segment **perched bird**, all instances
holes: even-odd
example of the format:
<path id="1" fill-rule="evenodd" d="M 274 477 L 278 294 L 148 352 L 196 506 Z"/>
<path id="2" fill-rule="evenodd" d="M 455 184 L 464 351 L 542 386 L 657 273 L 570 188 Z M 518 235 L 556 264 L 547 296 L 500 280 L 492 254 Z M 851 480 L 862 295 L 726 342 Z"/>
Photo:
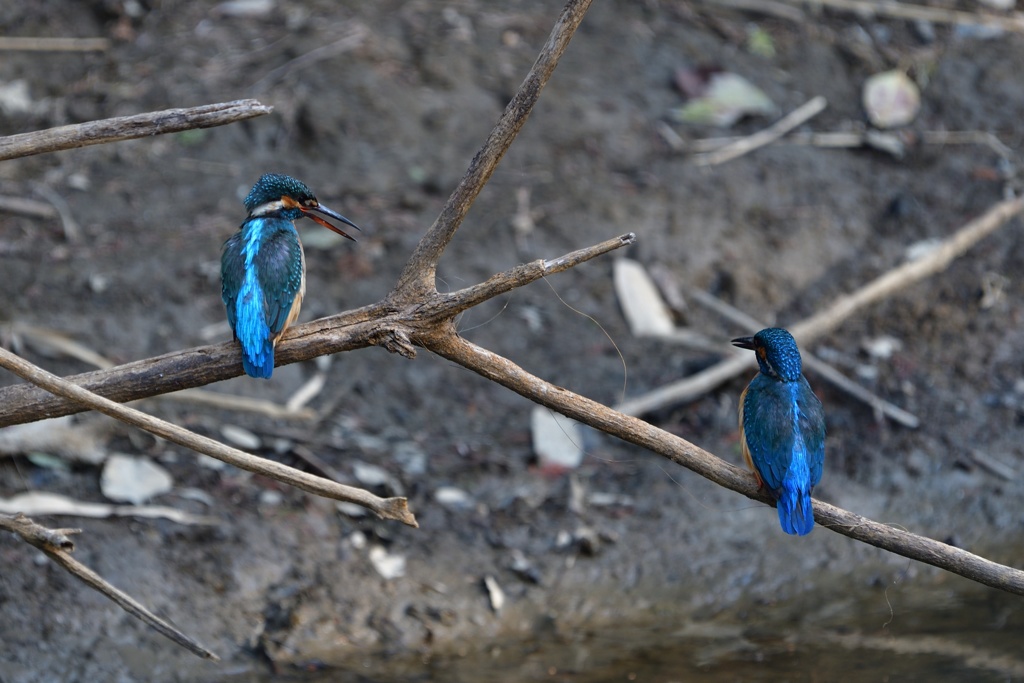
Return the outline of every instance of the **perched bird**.
<path id="1" fill-rule="evenodd" d="M 241 343 L 243 368 L 248 375 L 258 378 L 270 378 L 273 372 L 275 346 L 287 328 L 298 316 L 305 289 L 305 269 L 304 254 L 294 222 L 305 216 L 349 239 L 353 238 L 320 216 L 326 216 L 358 229 L 350 220 L 320 204 L 310 189 L 300 181 L 282 174 L 263 174 L 243 201 L 249 214 L 238 231 L 224 243 L 221 260 L 222 296 L 234 337 Z"/>
<path id="2" fill-rule="evenodd" d="M 747 463 L 755 473 L 760 487 L 766 486 L 776 499 L 779 519 L 783 529 L 787 534 L 804 535 L 810 533 L 814 524 L 810 491 L 821 480 L 826 429 L 822 405 L 803 376 L 800 352 L 792 335 L 782 328 L 766 328 L 751 337 L 732 339 L 732 345 L 755 351 L 760 370 L 740 396 L 739 425 L 743 453 Z"/>

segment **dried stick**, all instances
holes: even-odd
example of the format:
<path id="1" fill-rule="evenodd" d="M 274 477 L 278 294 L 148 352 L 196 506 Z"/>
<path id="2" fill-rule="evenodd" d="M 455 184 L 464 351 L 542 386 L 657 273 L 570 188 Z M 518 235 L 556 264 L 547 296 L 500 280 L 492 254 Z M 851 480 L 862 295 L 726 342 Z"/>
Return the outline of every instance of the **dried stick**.
<path id="1" fill-rule="evenodd" d="M 274 419 L 311 420 L 317 418 L 316 411 L 308 408 L 301 408 L 293 409 L 268 400 L 227 394 L 197 389 L 186 389 L 181 391 L 161 395 L 155 398 L 162 401 L 170 401 L 212 407 L 224 410 L 248 412 L 265 416 Z"/>
<path id="2" fill-rule="evenodd" d="M 555 259 L 534 261 L 495 275 L 484 282 L 456 292 L 428 296 L 399 311 L 386 301 L 291 328 L 277 348 L 275 359 L 278 366 L 311 359 L 320 356 L 379 344 L 408 356 L 416 355 L 408 340 L 419 330 L 430 330 L 461 312 L 484 301 L 547 276 L 556 274 L 611 251 L 633 243 L 636 236 L 630 233 L 571 253 Z M 241 375 L 241 351 L 234 341 L 175 352 L 115 367 L 71 376 L 66 380 L 91 392 L 121 403 L 212 383 Z M 81 412 L 85 409 L 79 402 L 56 396 L 28 383 L 0 388 L 0 427 Z"/>
<path id="3" fill-rule="evenodd" d="M 828 7 L 857 14 L 861 16 L 879 16 L 903 19 L 927 21 L 942 24 L 990 26 L 1017 33 L 1024 33 L 1024 18 L 1019 11 L 1006 16 L 984 13 L 976 13 L 917 5 L 891 1 L 875 2 L 867 0 L 812 0 L 809 4 Z M 793 4 L 805 4 L 792 0 L 781 0 Z"/>
<path id="4" fill-rule="evenodd" d="M 0 137 L 0 161 L 32 155 L 176 132 L 193 129 L 214 127 L 269 114 L 273 108 L 251 99 L 195 107 L 174 109 L 76 124 L 4 137 Z"/>
<path id="5" fill-rule="evenodd" d="M 773 505 L 766 491 L 759 488 L 753 475 L 678 437 L 637 418 L 622 413 L 536 377 L 504 358 L 450 333 L 440 333 L 425 344 L 428 349 L 483 376 L 537 403 L 590 426 L 657 453 L 719 485 L 758 501 Z M 1002 565 L 937 541 L 879 523 L 815 499 L 813 503 L 816 521 L 824 527 L 851 538 L 942 569 L 995 588 L 1024 596 L 1024 571 Z"/>
<path id="6" fill-rule="evenodd" d="M 88 567 L 74 559 L 70 554 L 75 548 L 68 536 L 81 533 L 81 529 L 47 529 L 21 514 L 14 515 L 0 514 L 0 528 L 14 533 L 44 553 L 53 561 L 90 587 L 108 597 L 125 611 L 148 624 L 163 636 L 203 658 L 219 661 L 218 656 L 151 612 L 140 603 L 108 582 Z"/>
<path id="7" fill-rule="evenodd" d="M 824 310 L 789 327 L 790 331 L 799 342 L 806 344 L 833 330 L 859 309 L 883 299 L 925 278 L 944 270 L 954 259 L 962 255 L 976 243 L 1004 225 L 1024 209 L 1024 197 L 998 202 L 983 215 L 971 221 L 924 256 L 896 267 L 853 293 L 839 298 Z M 733 378 L 754 365 L 753 354 L 732 355 L 703 371 L 684 379 L 630 399 L 617 406 L 617 410 L 630 415 L 641 415 L 662 406 L 689 401 Z"/>
<path id="8" fill-rule="evenodd" d="M 450 196 L 436 220 L 421 240 L 406 265 L 391 296 L 395 301 L 410 302 L 416 297 L 436 292 L 435 277 L 437 262 L 448 244 L 455 234 L 472 204 L 493 173 L 501 159 L 521 129 L 593 0 L 570 0 L 563 9 L 536 61 L 485 142 L 473 159 L 459 184 Z"/>
<path id="9" fill-rule="evenodd" d="M 380 498 L 364 490 L 344 485 L 300 471 L 282 464 L 251 455 L 129 407 L 124 406 L 92 393 L 70 382 L 39 368 L 4 349 L 0 348 L 0 366 L 53 393 L 60 395 L 185 447 L 210 456 L 239 468 L 269 477 L 314 494 L 332 499 L 354 503 L 367 508 L 382 518 L 400 521 L 410 526 L 418 527 L 415 518 L 408 509 L 406 498 Z"/>
<path id="10" fill-rule="evenodd" d="M 59 215 L 56 210 L 51 204 L 37 200 L 19 196 L 0 196 L 0 211 L 4 211 L 37 218 L 53 218 Z"/>
<path id="11" fill-rule="evenodd" d="M 888 1 L 877 2 L 863 0 L 773 0 L 764 7 L 758 7 L 761 3 L 756 0 L 705 0 L 708 4 L 740 9 L 747 11 L 757 11 L 797 22 L 804 20 L 798 7 L 804 5 L 829 7 L 838 10 L 856 13 L 861 16 L 879 16 L 903 19 L 927 21 L 942 24 L 991 26 L 1018 33 L 1024 32 L 1024 19 L 1019 12 L 1006 16 L 991 14 L 983 14 Z M 791 8 L 795 14 L 789 14 L 779 9 L 778 5 Z"/>
<path id="12" fill-rule="evenodd" d="M 767 128 L 746 137 L 741 138 L 714 151 L 693 157 L 694 163 L 701 166 L 721 164 L 744 155 L 759 148 L 772 143 L 824 110 L 827 106 L 827 100 L 821 96 L 816 96 Z"/>
<path id="13" fill-rule="evenodd" d="M 885 400 L 852 381 L 828 363 L 805 351 L 803 355 L 804 365 L 841 390 L 862 401 L 878 412 L 909 428 L 916 429 L 920 424 L 920 420 L 913 414 Z M 706 307 L 711 309 L 745 329 L 753 331 L 766 327 L 766 325 L 718 298 L 702 290 L 691 289 L 688 293 L 690 299 Z"/>
<path id="14" fill-rule="evenodd" d="M 781 142 L 794 145 L 805 145 L 826 148 L 847 148 L 872 147 L 899 157 L 903 155 L 908 144 L 913 144 L 913 139 L 905 139 L 896 133 L 888 133 L 869 128 L 857 131 L 817 132 L 797 132 L 787 136 Z M 987 147 L 1000 156 L 1006 158 L 1013 158 L 1016 154 L 993 133 L 985 131 L 926 131 L 918 133 L 921 143 L 927 145 L 947 146 L 952 145 L 978 145 Z M 686 141 L 662 122 L 658 129 L 674 152 L 708 153 L 742 141 L 743 137 L 726 137 L 708 138 Z"/>
<path id="15" fill-rule="evenodd" d="M 67 52 L 107 51 L 110 46 L 110 41 L 105 38 L 72 38 L 50 37 L 22 37 L 2 36 L 0 40 L 0 51 Z"/>
<path id="16" fill-rule="evenodd" d="M 347 32 L 340 38 L 331 43 L 311 50 L 270 71 L 251 87 L 251 94 L 259 94 L 291 73 L 296 70 L 304 68 L 323 60 L 333 58 L 357 48 L 363 43 L 369 34 L 367 27 L 359 22 L 351 22 Z"/>

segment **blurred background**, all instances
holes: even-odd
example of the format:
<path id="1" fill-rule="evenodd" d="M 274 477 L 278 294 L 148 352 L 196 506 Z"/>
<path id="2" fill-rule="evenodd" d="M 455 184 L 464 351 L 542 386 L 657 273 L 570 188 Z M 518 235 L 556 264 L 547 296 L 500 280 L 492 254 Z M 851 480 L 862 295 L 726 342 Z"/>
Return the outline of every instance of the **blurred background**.
<path id="1" fill-rule="evenodd" d="M 726 491 L 652 453 L 569 425 L 575 452 L 538 442 L 531 402 L 424 351 L 414 361 L 371 349 L 278 368 L 269 383 L 240 377 L 205 390 L 285 406 L 305 389 L 306 404 L 283 416 L 183 400 L 146 400 L 142 409 L 234 445 L 386 495 L 407 495 L 421 528 L 406 528 L 216 463 L 93 415 L 0 432 L 0 498 L 49 491 L 76 501 L 168 505 L 203 518 L 186 525 L 163 519 L 33 516 L 49 526 L 81 526 L 76 557 L 222 656 L 221 665 L 195 660 L 10 536 L 0 537 L 1 681 L 314 679 L 356 681 L 689 680 L 1024 680 L 1024 602 L 820 529 L 802 539 L 782 534 L 774 510 Z M 790 326 L 947 236 L 1016 189 L 1022 136 L 1024 40 L 1010 30 L 784 4 L 611 0 L 594 4 L 518 139 L 473 208 L 439 268 L 439 289 L 460 289 L 523 262 L 562 254 L 631 231 L 638 244 L 470 310 L 458 321 L 462 335 L 559 385 L 611 406 L 698 372 L 730 354 L 729 338 L 754 333 L 693 300 L 692 291 L 707 293 L 769 324 Z M 275 108 L 272 115 L 228 126 L 31 157 L 0 163 L 0 331 L 4 345 L 62 376 L 94 369 L 84 348 L 116 364 L 230 339 L 218 279 L 221 246 L 246 216 L 240 200 L 264 171 L 292 174 L 364 229 L 355 245 L 304 221 L 308 287 L 300 323 L 381 300 L 532 64 L 562 7 L 550 0 L 342 3 L 322 1 L 53 0 L 2 4 L 4 37 L 105 38 L 103 49 L 60 51 L 4 48 L 0 62 L 0 135 L 123 115 L 253 97 Z M 921 421 L 916 430 L 890 421 L 807 371 L 829 418 L 825 474 L 814 495 L 854 512 L 956 545 L 1012 566 L 1022 566 L 1024 245 L 1018 219 L 927 280 L 863 310 L 806 349 Z M 752 371 L 689 402 L 660 406 L 645 419 L 739 465 L 736 402 Z M 633 334 L 613 285 L 613 261 L 635 260 L 656 284 L 675 325 L 701 336 L 698 345 Z M 818 95 L 829 105 L 790 137 L 724 164 L 701 164 L 702 140 L 750 135 Z M 877 75 L 888 75 L 880 106 L 864 90 Z M 845 146 L 824 146 L 810 133 L 843 133 Z M 966 12 L 1013 13 L 1010 8 L 963 3 Z"/>

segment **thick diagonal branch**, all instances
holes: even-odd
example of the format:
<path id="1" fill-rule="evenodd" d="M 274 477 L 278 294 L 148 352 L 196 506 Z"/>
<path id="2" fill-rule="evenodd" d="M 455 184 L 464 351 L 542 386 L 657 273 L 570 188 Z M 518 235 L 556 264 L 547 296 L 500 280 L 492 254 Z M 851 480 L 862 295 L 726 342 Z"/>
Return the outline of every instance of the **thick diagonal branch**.
<path id="1" fill-rule="evenodd" d="M 724 487 L 761 502 L 773 504 L 765 491 L 760 489 L 751 474 L 680 438 L 639 419 L 617 411 L 536 377 L 505 358 L 464 340 L 450 330 L 423 344 L 430 350 L 522 395 L 537 403 L 594 428 L 650 450 Z M 1005 566 L 940 542 L 879 523 L 815 499 L 813 503 L 816 521 L 825 528 L 905 557 L 929 564 L 983 584 L 1009 592 L 1024 595 L 1024 571 Z"/>

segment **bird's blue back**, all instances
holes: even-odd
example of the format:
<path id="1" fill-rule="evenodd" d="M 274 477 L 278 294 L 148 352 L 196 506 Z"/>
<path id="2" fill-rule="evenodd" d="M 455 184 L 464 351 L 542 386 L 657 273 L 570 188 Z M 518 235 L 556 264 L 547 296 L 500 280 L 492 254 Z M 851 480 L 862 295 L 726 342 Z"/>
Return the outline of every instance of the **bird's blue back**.
<path id="1" fill-rule="evenodd" d="M 771 329 L 755 335 L 755 348 L 761 370 L 744 391 L 740 404 L 740 426 L 745 452 L 763 482 L 777 499 L 778 514 L 783 530 L 790 534 L 805 535 L 813 529 L 813 514 L 810 497 L 812 489 L 821 479 L 824 458 L 825 424 L 823 408 L 802 374 L 799 352 L 789 333 L 763 335 Z"/>
<path id="2" fill-rule="evenodd" d="M 222 255 L 222 297 L 226 306 L 229 323 L 243 350 L 243 368 L 251 377 L 270 378 L 274 367 L 274 345 L 281 334 L 303 285 L 303 259 L 301 246 L 292 220 L 273 216 L 247 218 L 240 230 L 225 243 Z"/>

